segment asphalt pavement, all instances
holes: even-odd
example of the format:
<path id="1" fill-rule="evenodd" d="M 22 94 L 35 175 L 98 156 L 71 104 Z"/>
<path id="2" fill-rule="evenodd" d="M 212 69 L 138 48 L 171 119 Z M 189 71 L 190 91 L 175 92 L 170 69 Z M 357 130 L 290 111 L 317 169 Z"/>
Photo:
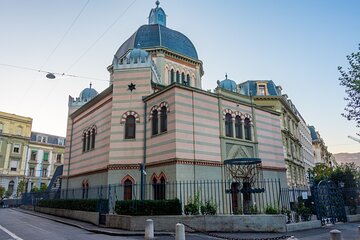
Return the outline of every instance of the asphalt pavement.
<path id="1" fill-rule="evenodd" d="M 41 213 L 19 209 L 0 209 L 0 240 L 30 240 L 34 239 L 38 240 L 45 239 L 57 240 L 72 239 L 88 240 L 97 239 L 144 239 L 144 231 L 137 232 L 101 227 L 88 223 Z M 360 232 L 358 228 L 360 226 L 360 222 L 355 223 L 340 223 L 333 225 L 326 226 L 316 229 L 286 233 L 195 233 L 186 233 L 186 239 L 196 240 L 209 239 L 275 239 L 279 237 L 286 239 L 285 236 L 293 236 L 298 239 L 307 240 L 323 240 L 330 239 L 330 230 L 337 229 L 341 231 L 344 240 L 360 240 Z M 155 232 L 155 239 L 168 240 L 176 239 L 174 233 L 168 232 Z"/>

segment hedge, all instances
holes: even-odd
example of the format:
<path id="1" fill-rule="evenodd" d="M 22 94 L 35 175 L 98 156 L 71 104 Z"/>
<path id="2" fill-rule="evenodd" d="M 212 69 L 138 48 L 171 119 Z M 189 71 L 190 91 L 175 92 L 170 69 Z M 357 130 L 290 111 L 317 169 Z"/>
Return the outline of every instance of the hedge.
<path id="1" fill-rule="evenodd" d="M 182 210 L 181 205 L 179 199 L 172 200 L 130 200 L 116 201 L 115 212 L 120 215 L 131 215 L 135 216 L 150 215 L 182 215 Z"/>
<path id="2" fill-rule="evenodd" d="M 77 210 L 82 211 L 95 212 L 99 211 L 100 205 L 100 201 L 96 199 L 55 199 L 51 200 L 40 200 L 37 205 L 37 206 L 42 207 L 55 208 L 62 209 Z M 101 203 L 102 210 L 106 211 L 107 213 L 108 207 L 108 203 L 107 199 L 103 199 Z"/>

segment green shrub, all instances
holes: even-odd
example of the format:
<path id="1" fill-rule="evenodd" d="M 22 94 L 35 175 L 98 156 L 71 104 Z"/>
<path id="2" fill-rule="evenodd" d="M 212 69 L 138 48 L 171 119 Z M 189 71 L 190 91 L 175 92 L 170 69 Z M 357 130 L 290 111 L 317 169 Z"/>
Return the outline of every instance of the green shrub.
<path id="1" fill-rule="evenodd" d="M 251 205 L 249 208 L 249 213 L 252 214 L 258 214 L 259 213 L 256 205 Z"/>
<path id="2" fill-rule="evenodd" d="M 174 199 L 172 200 L 129 200 L 117 201 L 115 207 L 115 212 L 120 215 L 131 215 L 135 216 L 150 215 L 182 215 L 181 205 L 179 199 Z"/>
<path id="3" fill-rule="evenodd" d="M 200 210 L 202 215 L 215 215 L 217 211 L 217 206 L 216 204 L 211 202 L 212 201 L 206 201 L 205 204 L 200 206 Z"/>
<path id="4" fill-rule="evenodd" d="M 278 210 L 274 207 L 270 205 L 266 207 L 265 210 L 265 214 L 278 214 Z"/>
<path id="5" fill-rule="evenodd" d="M 108 208 L 108 203 L 107 199 L 105 199 L 101 200 L 101 205 L 99 200 L 95 199 L 54 199 L 52 200 L 40 200 L 37 205 L 37 206 L 42 207 L 54 208 L 63 209 L 75 210 L 92 212 L 96 212 L 100 210 L 101 206 L 102 210 L 107 212 Z"/>
<path id="6" fill-rule="evenodd" d="M 191 198 L 189 199 L 187 204 L 184 207 L 184 211 L 186 215 L 199 215 L 200 205 L 199 197 L 199 193 L 196 193 L 196 194 L 193 201 Z"/>

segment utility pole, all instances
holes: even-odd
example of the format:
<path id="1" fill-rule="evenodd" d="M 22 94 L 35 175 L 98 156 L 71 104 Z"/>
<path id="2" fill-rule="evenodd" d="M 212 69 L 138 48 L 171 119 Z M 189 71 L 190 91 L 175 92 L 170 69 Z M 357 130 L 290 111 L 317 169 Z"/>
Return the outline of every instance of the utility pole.
<path id="1" fill-rule="evenodd" d="M 350 136 L 347 137 L 349 138 L 359 143 L 360 143 L 360 139 Z"/>

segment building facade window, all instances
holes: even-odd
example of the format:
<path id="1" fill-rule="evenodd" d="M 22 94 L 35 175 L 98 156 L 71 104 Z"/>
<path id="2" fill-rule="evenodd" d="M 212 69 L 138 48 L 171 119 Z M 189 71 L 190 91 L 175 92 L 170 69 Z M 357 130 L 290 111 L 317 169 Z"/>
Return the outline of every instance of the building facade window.
<path id="1" fill-rule="evenodd" d="M 29 170 L 29 175 L 30 177 L 34 177 L 35 175 L 35 171 L 34 167 L 30 167 Z"/>
<path id="2" fill-rule="evenodd" d="M 135 117 L 131 115 L 130 115 L 128 116 L 127 116 L 125 124 L 125 139 L 135 139 L 136 125 L 135 121 Z"/>
<path id="3" fill-rule="evenodd" d="M 43 161 L 48 161 L 49 156 L 49 152 L 44 152 L 43 159 Z"/>
<path id="4" fill-rule="evenodd" d="M 48 137 L 39 135 L 38 134 L 37 139 L 38 142 L 47 143 L 47 138 Z"/>
<path id="5" fill-rule="evenodd" d="M 185 81 L 184 85 L 188 86 L 192 85 L 190 83 L 190 76 L 188 73 L 186 76 L 186 83 Z"/>
<path id="6" fill-rule="evenodd" d="M 259 90 L 258 95 L 266 95 L 265 86 L 266 85 L 259 85 L 258 88 L 258 92 Z"/>
<path id="7" fill-rule="evenodd" d="M 156 177 L 153 178 L 153 189 L 154 197 L 153 195 L 154 200 L 164 200 L 165 198 L 165 178 L 162 176 L 158 182 Z"/>
<path id="8" fill-rule="evenodd" d="M 232 117 L 230 113 L 227 113 L 225 116 L 225 135 L 228 137 L 233 137 L 233 128 Z"/>
<path id="9" fill-rule="evenodd" d="M 13 153 L 20 153 L 20 144 L 14 144 L 13 147 Z"/>
<path id="10" fill-rule="evenodd" d="M 160 120 L 160 132 L 162 133 L 167 131 L 167 108 L 168 107 L 165 106 L 161 107 Z"/>
<path id="11" fill-rule="evenodd" d="M 58 153 L 56 156 L 56 161 L 57 163 L 61 163 L 62 155 L 63 154 Z"/>
<path id="12" fill-rule="evenodd" d="M 10 171 L 17 171 L 18 169 L 18 165 L 19 161 L 17 160 L 11 160 L 10 163 Z"/>
<path id="13" fill-rule="evenodd" d="M 37 160 L 37 151 L 35 150 L 33 150 L 32 149 L 31 154 L 30 160 L 35 161 Z"/>
<path id="14" fill-rule="evenodd" d="M 85 130 L 84 131 L 82 135 L 82 148 L 83 152 L 89 151 L 95 148 L 97 129 L 95 125 Z"/>
<path id="15" fill-rule="evenodd" d="M 235 118 L 235 130 L 236 136 L 234 137 L 241 139 L 243 138 L 242 128 L 243 128 L 241 120 L 241 118 L 238 114 Z"/>
<path id="16" fill-rule="evenodd" d="M 62 138 L 58 138 L 58 145 L 64 146 L 62 145 L 64 145 L 64 139 Z"/>
<path id="17" fill-rule="evenodd" d="M 171 83 L 174 83 L 175 81 L 174 71 L 172 68 L 170 72 L 170 77 Z"/>
<path id="18" fill-rule="evenodd" d="M 130 179 L 126 179 L 124 182 L 124 200 L 132 200 L 132 189 L 133 185 L 132 187 L 133 184 L 131 180 Z"/>
<path id="19" fill-rule="evenodd" d="M 180 75 L 179 71 L 176 71 L 176 82 L 179 83 L 180 83 Z"/>
<path id="20" fill-rule="evenodd" d="M 154 135 L 158 134 L 158 111 L 156 110 L 155 109 L 152 113 L 152 135 Z"/>
<path id="21" fill-rule="evenodd" d="M 82 197 L 83 199 L 87 199 L 88 198 L 89 182 L 88 180 L 83 180 L 82 185 Z"/>
<path id="22" fill-rule="evenodd" d="M 245 118 L 244 122 L 244 126 L 245 138 L 247 140 L 252 140 L 252 136 L 251 127 L 250 119 L 249 118 Z"/>
<path id="23" fill-rule="evenodd" d="M 0 134 L 2 134 L 4 129 L 4 126 L 1 122 L 0 124 Z"/>
<path id="24" fill-rule="evenodd" d="M 43 168 L 42 171 L 42 177 L 47 177 L 47 168 Z"/>
<path id="25" fill-rule="evenodd" d="M 186 84 L 185 74 L 183 72 L 181 75 L 181 81 L 183 85 L 187 85 Z"/>

